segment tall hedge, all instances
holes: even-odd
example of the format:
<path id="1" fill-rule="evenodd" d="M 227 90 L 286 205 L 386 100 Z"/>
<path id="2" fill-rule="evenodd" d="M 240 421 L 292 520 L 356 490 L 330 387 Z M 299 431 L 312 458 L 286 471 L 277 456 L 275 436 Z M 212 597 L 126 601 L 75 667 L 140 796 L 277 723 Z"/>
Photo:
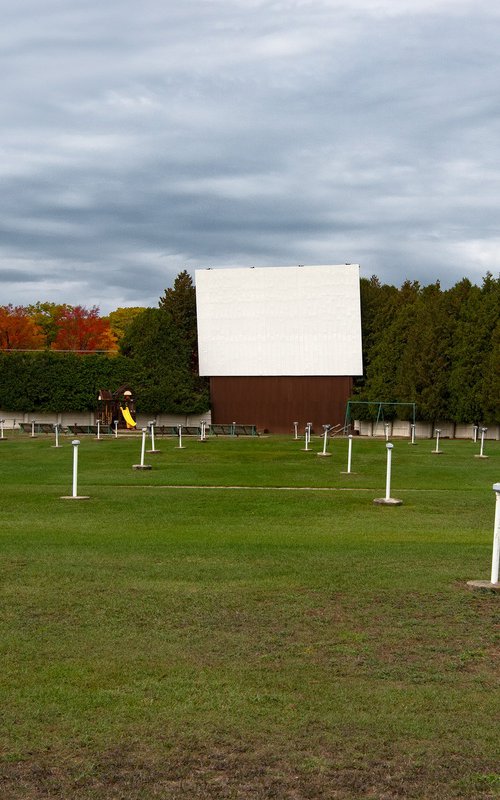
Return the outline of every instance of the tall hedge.
<path id="1" fill-rule="evenodd" d="M 10 411 L 31 412 L 61 412 L 66 411 L 83 412 L 95 409 L 98 391 L 102 388 L 117 388 L 125 382 L 134 383 L 134 365 L 127 359 L 121 356 L 109 356 L 98 354 L 81 355 L 70 353 L 59 353 L 52 351 L 39 351 L 37 352 L 20 352 L 0 353 L 0 403 L 3 408 Z"/>

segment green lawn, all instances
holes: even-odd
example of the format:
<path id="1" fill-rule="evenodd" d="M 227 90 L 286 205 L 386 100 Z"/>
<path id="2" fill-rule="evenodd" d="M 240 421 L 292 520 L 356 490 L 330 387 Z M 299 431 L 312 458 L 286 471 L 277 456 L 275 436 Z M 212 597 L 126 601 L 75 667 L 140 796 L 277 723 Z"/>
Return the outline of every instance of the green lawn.
<path id="1" fill-rule="evenodd" d="M 476 459 L 478 444 L 442 440 L 443 455 L 432 455 L 433 441 L 394 441 L 392 494 L 405 502 L 397 508 L 374 506 L 372 500 L 385 494 L 386 442 L 354 439 L 352 468 L 357 474 L 346 475 L 347 441 L 333 441 L 330 459 L 302 452 L 303 442 L 287 438 L 185 440 L 181 451 L 173 439 L 156 439 L 161 452 L 145 456 L 152 471 L 135 472 L 131 465 L 140 461 L 140 440 L 125 437 L 100 442 L 81 436 L 79 493 L 91 496 L 86 502 L 59 499 L 71 493 L 72 449 L 69 438 L 56 450 L 50 437 L 11 436 L 0 444 L 1 557 L 0 760 L 1 799 L 146 800 L 188 798 L 362 800 L 488 798 L 499 797 L 498 693 L 498 642 L 499 596 L 468 591 L 467 579 L 489 579 L 495 502 L 492 484 L 500 479 L 500 442 L 486 442 L 487 460 Z M 323 442 L 317 437 L 311 445 L 318 452 Z"/>

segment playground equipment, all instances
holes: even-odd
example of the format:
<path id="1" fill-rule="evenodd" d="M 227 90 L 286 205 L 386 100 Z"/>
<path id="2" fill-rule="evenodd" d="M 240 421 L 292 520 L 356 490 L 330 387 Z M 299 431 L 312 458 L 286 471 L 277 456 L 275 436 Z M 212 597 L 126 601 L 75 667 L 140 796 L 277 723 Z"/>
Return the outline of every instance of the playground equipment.
<path id="1" fill-rule="evenodd" d="M 126 384 L 120 387 L 113 393 L 107 389 L 100 389 L 98 394 L 97 403 L 97 419 L 101 425 L 112 426 L 118 421 L 118 428 L 134 429 L 136 427 L 135 410 L 135 401 L 130 386 Z"/>
<path id="2" fill-rule="evenodd" d="M 128 407 L 124 407 L 120 406 L 120 411 L 124 419 L 125 419 L 126 425 L 128 429 L 136 427 L 136 421 L 132 417 Z"/>

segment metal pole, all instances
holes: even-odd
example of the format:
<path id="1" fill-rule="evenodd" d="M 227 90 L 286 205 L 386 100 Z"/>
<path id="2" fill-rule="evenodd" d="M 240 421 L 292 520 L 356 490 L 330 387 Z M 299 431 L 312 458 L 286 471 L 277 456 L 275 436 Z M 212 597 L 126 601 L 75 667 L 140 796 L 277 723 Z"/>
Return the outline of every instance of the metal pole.
<path id="1" fill-rule="evenodd" d="M 75 498 L 77 497 L 77 490 L 78 468 L 78 448 L 80 444 L 80 440 L 72 440 L 73 450 L 73 480 L 72 497 Z"/>
<path id="2" fill-rule="evenodd" d="M 439 439 L 441 431 L 441 429 L 436 429 L 436 447 L 435 452 L 438 453 L 439 453 Z"/>
<path id="3" fill-rule="evenodd" d="M 478 427 L 479 426 L 475 425 L 473 427 L 473 442 L 476 443 L 477 443 L 477 439 Z"/>
<path id="4" fill-rule="evenodd" d="M 326 455 L 327 439 L 328 434 L 329 426 L 324 426 L 324 434 L 323 451 L 323 455 Z"/>
<path id="5" fill-rule="evenodd" d="M 179 442 L 178 447 L 179 449 L 183 449 L 182 440 L 182 425 L 179 425 L 178 428 L 178 432 Z"/>
<path id="6" fill-rule="evenodd" d="M 306 424 L 305 431 L 305 446 L 303 449 L 306 451 L 308 451 L 309 440 L 308 436 L 309 434 L 309 430 L 307 425 Z"/>
<path id="7" fill-rule="evenodd" d="M 118 420 L 114 420 L 115 434 L 115 438 L 118 438 Z"/>
<path id="8" fill-rule="evenodd" d="M 351 473 L 352 450 L 352 444 L 353 436 L 349 434 L 348 441 L 348 458 L 347 473 Z"/>
<path id="9" fill-rule="evenodd" d="M 385 436 L 386 442 L 389 440 L 389 423 L 384 423 L 385 432 Z"/>
<path id="10" fill-rule="evenodd" d="M 154 421 L 151 421 L 150 425 L 151 439 L 151 447 L 152 451 L 155 451 L 154 431 Z"/>
<path id="11" fill-rule="evenodd" d="M 31 437 L 35 437 L 34 426 L 35 428 L 35 422 L 33 419 L 32 424 L 32 428 Z"/>
<path id="12" fill-rule="evenodd" d="M 298 438 L 298 421 L 294 421 L 296 422 L 293 422 L 294 428 L 294 437 L 296 441 Z"/>
<path id="13" fill-rule="evenodd" d="M 386 443 L 387 453 L 387 459 L 386 482 L 386 489 L 385 500 L 390 500 L 391 476 L 391 467 L 393 443 Z"/>
<path id="14" fill-rule="evenodd" d="M 487 428 L 483 428 L 485 427 L 481 428 L 481 437 L 480 452 L 480 456 L 483 457 L 484 441 L 485 433 L 487 430 Z"/>
<path id="15" fill-rule="evenodd" d="M 97 423 L 97 439 L 100 440 L 100 421 L 98 418 Z"/>
<path id="16" fill-rule="evenodd" d="M 57 424 L 54 425 L 55 437 L 55 447 L 59 447 L 58 433 L 59 429 Z"/>
<path id="17" fill-rule="evenodd" d="M 411 444 L 414 445 L 415 443 L 415 424 L 411 424 Z"/>
<path id="18" fill-rule="evenodd" d="M 141 460 L 140 464 L 142 468 L 144 465 L 145 447 L 147 428 L 142 428 L 142 433 L 141 454 Z"/>
<path id="19" fill-rule="evenodd" d="M 4 439 L 4 425 L 5 419 L 1 419 L 0 422 L 0 438 L 3 439 Z"/>
<path id="20" fill-rule="evenodd" d="M 495 521 L 494 526 L 494 537 L 492 562 L 491 583 L 494 584 L 498 583 L 499 575 L 500 551 L 500 483 L 495 483 L 492 488 L 495 492 L 496 496 Z"/>

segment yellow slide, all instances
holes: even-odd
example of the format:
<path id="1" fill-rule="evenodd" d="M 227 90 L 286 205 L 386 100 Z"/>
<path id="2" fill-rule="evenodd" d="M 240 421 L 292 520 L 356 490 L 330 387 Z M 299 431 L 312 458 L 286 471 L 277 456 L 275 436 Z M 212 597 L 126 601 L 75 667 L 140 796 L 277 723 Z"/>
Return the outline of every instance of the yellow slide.
<path id="1" fill-rule="evenodd" d="M 132 428 L 136 427 L 136 423 L 133 419 L 128 408 L 127 407 L 123 408 L 120 405 L 120 410 L 125 420 L 127 427 L 128 428 Z"/>

